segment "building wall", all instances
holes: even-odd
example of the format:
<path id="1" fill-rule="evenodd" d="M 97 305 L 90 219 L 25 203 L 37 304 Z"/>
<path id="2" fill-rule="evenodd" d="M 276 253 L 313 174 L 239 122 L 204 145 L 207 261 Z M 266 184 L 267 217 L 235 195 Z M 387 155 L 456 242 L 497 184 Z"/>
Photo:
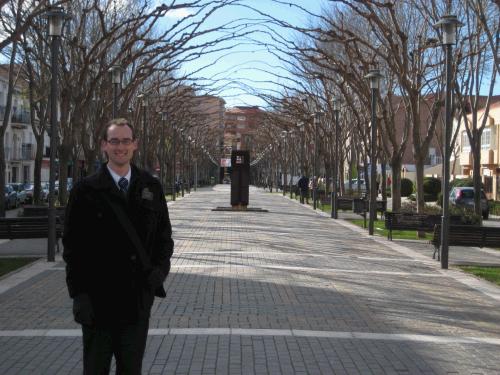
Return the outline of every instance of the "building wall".
<path id="1" fill-rule="evenodd" d="M 481 140 L 481 175 L 486 195 L 490 199 L 500 200 L 500 119 L 500 97 L 496 97 L 490 107 L 488 118 Z M 473 172 L 473 160 L 471 151 L 464 124 L 462 124 L 459 130 L 459 134 L 457 139 L 460 149 L 459 160 L 463 175 L 468 176 L 472 176 Z M 480 125 L 484 117 L 484 108 L 478 111 L 478 122 Z M 471 121 L 472 116 L 468 114 L 468 120 Z"/>
<path id="2" fill-rule="evenodd" d="M 29 102 L 25 94 L 25 88 L 21 82 L 15 87 L 12 101 L 11 116 L 5 132 L 4 138 L 5 158 L 6 162 L 5 179 L 6 183 L 13 182 L 34 182 L 34 162 L 36 150 L 36 141 L 32 130 L 29 107 Z M 0 69 L 0 121 L 3 121 L 6 108 L 7 93 L 8 85 L 7 72 L 3 65 Z M 42 165 L 42 173 L 41 177 L 42 181 L 47 181 L 49 172 L 48 165 Z M 46 148 L 49 144 L 49 138 L 45 134 L 45 142 Z"/>
<path id="3" fill-rule="evenodd" d="M 243 106 L 237 106 L 227 110 L 225 116 L 225 125 L 224 140 L 225 146 L 229 146 L 235 150 L 249 150 L 252 156 L 255 145 L 255 136 L 258 128 L 262 121 L 264 112 L 256 106 L 247 107 Z"/>

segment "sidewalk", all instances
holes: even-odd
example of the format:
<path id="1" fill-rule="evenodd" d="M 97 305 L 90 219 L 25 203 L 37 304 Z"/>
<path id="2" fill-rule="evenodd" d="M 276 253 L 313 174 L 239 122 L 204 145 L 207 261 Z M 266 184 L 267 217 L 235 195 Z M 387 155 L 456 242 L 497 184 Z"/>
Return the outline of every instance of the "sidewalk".
<path id="1" fill-rule="evenodd" d="M 390 242 L 381 237 L 370 238 L 365 231 L 343 220 L 335 221 L 287 198 L 251 187 L 250 206 L 267 209 L 270 213 L 248 212 L 213 212 L 212 208 L 229 205 L 229 185 L 219 185 L 212 189 L 201 189 L 169 205 L 176 244 L 172 271 L 166 282 L 167 298 L 154 303 L 143 374 L 447 374 L 500 374 L 500 289 L 454 269 L 442 271 L 432 257 L 432 246 L 407 240 Z M 82 374 L 80 327 L 72 321 L 71 307 L 64 281 L 64 264 L 60 261 L 53 264 L 42 262 L 0 281 L 0 374 Z M 455 258 L 455 248 L 451 248 L 450 261 Z"/>

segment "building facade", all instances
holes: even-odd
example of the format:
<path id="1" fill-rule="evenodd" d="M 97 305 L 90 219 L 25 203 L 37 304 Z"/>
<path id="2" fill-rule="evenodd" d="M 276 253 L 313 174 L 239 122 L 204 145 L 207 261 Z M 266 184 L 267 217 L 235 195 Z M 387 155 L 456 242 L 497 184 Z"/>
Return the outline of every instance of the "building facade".
<path id="1" fill-rule="evenodd" d="M 485 193 L 489 199 L 500 200 L 500 162 L 499 158 L 500 150 L 500 96 L 492 98 L 486 124 L 481 137 L 481 164 L 480 171 Z M 462 175 L 472 177 L 473 173 L 473 159 L 469 139 L 466 132 L 464 123 L 459 130 L 457 141 L 459 144 L 459 162 Z M 485 112 L 484 107 L 477 112 L 478 124 L 481 124 L 484 118 Z M 470 123 L 472 116 L 470 113 L 466 118 Z"/>
<path id="2" fill-rule="evenodd" d="M 5 158 L 6 162 L 5 179 L 6 183 L 15 182 L 28 183 L 34 181 L 34 166 L 36 151 L 36 142 L 31 123 L 30 110 L 27 92 L 27 86 L 24 81 L 18 80 L 13 92 L 10 117 L 5 130 L 4 140 Z M 0 68 L 0 121 L 3 123 L 6 108 L 8 85 L 8 66 L 2 65 Z M 42 170 L 41 181 L 47 181 L 49 173 L 48 162 L 48 158 L 44 158 L 42 165 Z M 45 145 L 49 145 L 49 141 L 46 135 Z M 44 154 L 48 155 L 48 149 Z"/>

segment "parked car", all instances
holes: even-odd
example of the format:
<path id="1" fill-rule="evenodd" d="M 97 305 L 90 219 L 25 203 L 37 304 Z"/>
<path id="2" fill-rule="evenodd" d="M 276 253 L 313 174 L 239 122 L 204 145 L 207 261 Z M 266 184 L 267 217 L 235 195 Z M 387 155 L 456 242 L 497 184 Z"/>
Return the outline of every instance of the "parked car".
<path id="1" fill-rule="evenodd" d="M 352 179 L 351 181 L 353 190 L 357 190 L 358 188 L 358 180 L 356 179 Z M 366 185 L 364 179 L 360 179 L 360 187 L 361 191 L 365 191 L 366 189 Z M 345 188 L 345 190 L 349 189 L 349 183 L 347 180 L 344 184 Z"/>
<path id="2" fill-rule="evenodd" d="M 5 202 L 5 209 L 15 208 L 18 207 L 18 201 L 17 194 L 13 187 L 9 185 L 5 185 L 5 198 L 4 196 Z"/>
<path id="3" fill-rule="evenodd" d="M 27 184 L 25 185 L 26 197 L 26 202 L 27 204 L 31 204 L 33 203 L 34 189 L 34 184 Z M 41 200 L 43 201 L 47 201 L 48 197 L 48 183 L 46 188 L 43 186 L 47 183 L 42 183 L 41 186 Z"/>
<path id="4" fill-rule="evenodd" d="M 73 182 L 71 177 L 68 177 L 67 180 L 67 192 L 69 193 L 71 190 L 73 185 L 72 181 Z M 55 183 L 55 194 L 58 195 L 59 187 L 59 180 L 56 180 Z M 47 185 L 48 187 L 48 184 Z"/>
<path id="5" fill-rule="evenodd" d="M 451 190 L 449 198 L 452 205 L 459 207 L 468 207 L 474 209 L 474 187 L 455 187 Z M 483 219 L 488 219 L 489 215 L 489 207 L 487 199 L 485 194 L 483 190 L 481 190 L 481 199 L 480 197 L 481 210 Z"/>
<path id="6" fill-rule="evenodd" d="M 17 194 L 17 198 L 18 204 L 24 204 L 26 203 L 27 193 L 26 193 L 24 184 L 20 183 L 10 183 L 7 185 L 10 185 Z"/>

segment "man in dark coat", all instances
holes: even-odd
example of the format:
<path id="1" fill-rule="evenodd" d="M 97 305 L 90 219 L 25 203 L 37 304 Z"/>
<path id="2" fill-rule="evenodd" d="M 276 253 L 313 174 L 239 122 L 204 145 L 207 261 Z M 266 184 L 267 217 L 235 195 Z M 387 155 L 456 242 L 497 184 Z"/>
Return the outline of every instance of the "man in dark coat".
<path id="1" fill-rule="evenodd" d="M 302 175 L 300 179 L 298 180 L 297 184 L 300 191 L 300 203 L 304 204 L 304 201 L 306 201 L 308 205 L 309 189 L 309 180 L 306 176 Z"/>
<path id="2" fill-rule="evenodd" d="M 163 283 L 170 269 L 170 261 L 174 245 L 171 236 L 171 227 L 165 198 L 159 181 L 147 172 L 129 164 L 138 145 L 132 128 L 125 119 L 116 119 L 107 124 L 101 145 L 108 158 L 108 162 L 97 173 L 82 180 L 72 189 L 67 207 L 63 240 L 67 275 L 66 279 L 70 296 L 73 300 L 73 311 L 75 320 L 82 325 L 83 339 L 84 374 L 109 374 L 111 359 L 115 356 L 118 374 L 140 375 L 148 330 L 150 313 L 155 295 L 162 298 L 166 296 Z M 123 226 L 111 204 L 120 206 L 134 229 L 150 263 L 147 270 L 128 230 Z"/>

